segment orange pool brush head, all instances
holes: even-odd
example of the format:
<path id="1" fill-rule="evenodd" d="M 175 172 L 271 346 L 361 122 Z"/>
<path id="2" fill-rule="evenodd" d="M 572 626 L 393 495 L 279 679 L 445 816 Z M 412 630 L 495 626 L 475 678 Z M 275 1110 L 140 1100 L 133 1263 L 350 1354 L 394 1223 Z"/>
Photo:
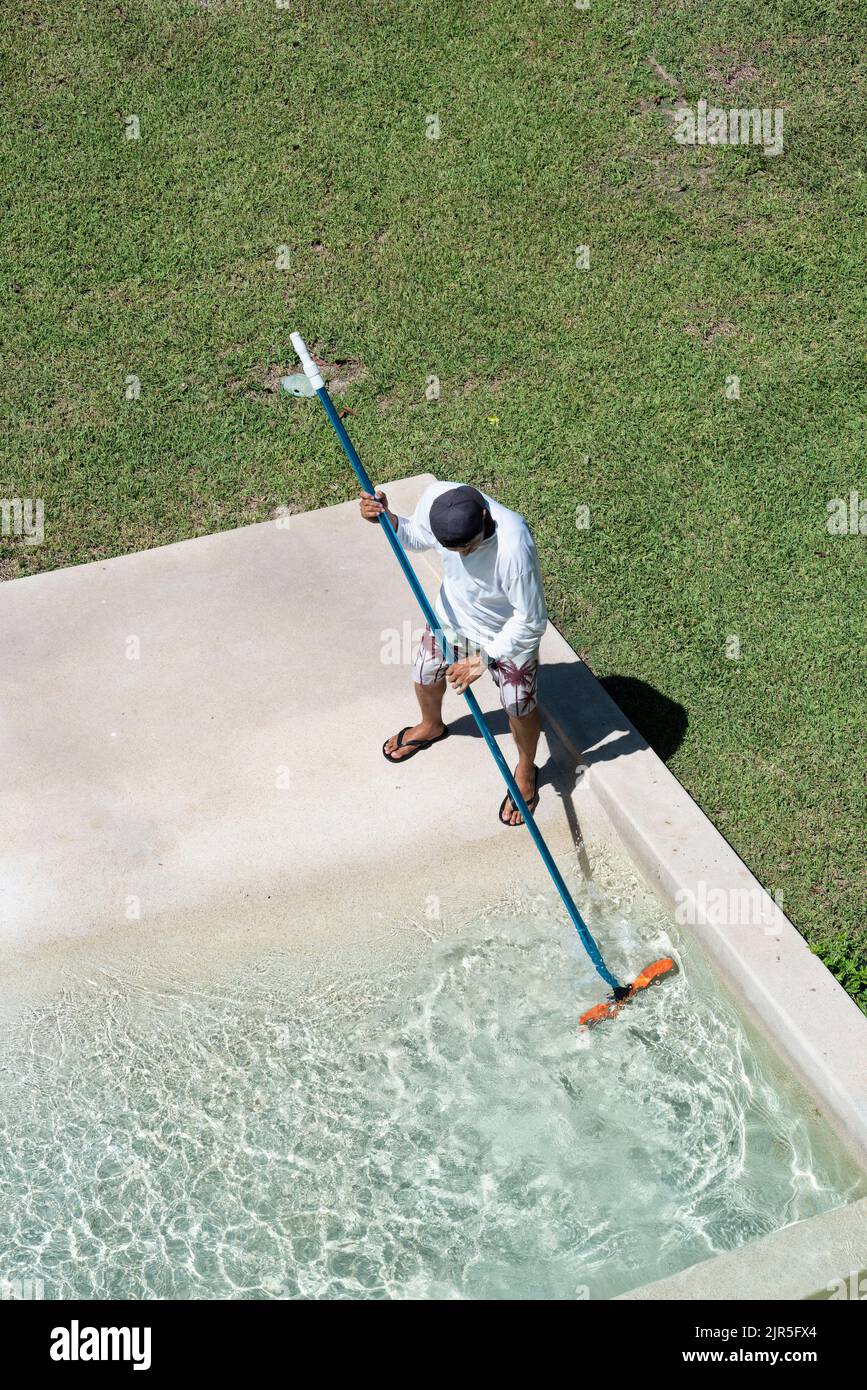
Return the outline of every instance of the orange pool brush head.
<path id="1" fill-rule="evenodd" d="M 580 1017 L 579 1025 L 591 1027 L 606 1019 L 615 1018 L 624 1005 L 630 1001 L 638 992 L 659 981 L 667 975 L 676 971 L 676 964 L 671 958 L 663 958 L 646 966 L 639 974 L 623 996 L 618 999 L 613 996 L 608 1000 L 589 1009 Z"/>

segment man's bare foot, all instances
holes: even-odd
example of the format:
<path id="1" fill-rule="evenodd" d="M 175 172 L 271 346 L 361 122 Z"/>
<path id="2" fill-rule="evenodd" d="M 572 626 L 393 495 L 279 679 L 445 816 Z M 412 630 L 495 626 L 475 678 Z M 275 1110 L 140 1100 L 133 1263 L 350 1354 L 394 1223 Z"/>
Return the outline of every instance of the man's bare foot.
<path id="1" fill-rule="evenodd" d="M 537 770 L 533 764 L 523 765 L 519 763 L 514 773 L 515 780 L 524 799 L 531 811 L 538 800 L 537 785 Z M 500 819 L 502 823 L 514 826 L 523 824 L 523 817 L 508 794 L 500 811 Z"/>
<path id="2" fill-rule="evenodd" d="M 442 735 L 445 729 L 445 725 L 441 722 L 433 723 L 422 722 L 406 730 L 403 734 L 400 747 L 396 746 L 399 734 L 392 735 L 383 746 L 383 752 L 396 762 L 401 761 L 418 751 L 417 747 L 407 745 L 409 740 L 417 740 L 421 741 L 437 739 Z"/>

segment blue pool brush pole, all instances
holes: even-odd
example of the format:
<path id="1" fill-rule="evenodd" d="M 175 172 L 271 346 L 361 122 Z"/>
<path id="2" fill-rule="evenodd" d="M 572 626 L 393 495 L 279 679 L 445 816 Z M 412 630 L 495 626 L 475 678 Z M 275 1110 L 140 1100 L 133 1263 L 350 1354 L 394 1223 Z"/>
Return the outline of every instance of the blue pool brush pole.
<path id="1" fill-rule="evenodd" d="M 464 698 L 507 786 L 510 796 L 523 817 L 561 899 L 596 970 L 618 998 L 628 993 L 629 987 L 622 987 L 606 966 L 598 947 L 572 899 L 566 884 L 495 740 L 472 690 L 464 690 Z M 375 491 L 324 384 L 322 377 L 299 333 L 291 333 L 291 340 L 310 384 L 319 398 L 363 490 L 375 496 Z M 434 635 L 446 662 L 452 664 L 456 657 L 442 630 L 438 619 L 422 588 L 399 539 L 384 511 L 378 519 L 395 556 Z"/>

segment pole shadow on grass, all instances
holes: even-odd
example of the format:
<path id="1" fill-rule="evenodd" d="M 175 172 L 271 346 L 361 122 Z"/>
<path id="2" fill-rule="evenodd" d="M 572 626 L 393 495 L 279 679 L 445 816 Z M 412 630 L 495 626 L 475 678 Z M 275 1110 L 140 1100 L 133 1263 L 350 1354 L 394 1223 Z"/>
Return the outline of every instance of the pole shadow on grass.
<path id="1" fill-rule="evenodd" d="M 538 786 L 550 785 L 561 800 L 571 836 L 584 878 L 591 878 L 590 865 L 573 798 L 575 787 L 590 765 L 623 756 L 648 746 L 665 762 L 681 745 L 689 723 L 685 708 L 638 678 L 615 675 L 598 680 L 583 662 L 542 663 L 539 676 L 540 705 L 550 756 L 539 772 Z M 451 722 L 449 731 L 459 736 L 481 737 L 470 715 Z M 492 732 L 497 737 L 510 731 L 506 714 L 500 707 L 486 717 Z M 583 752 L 576 749 L 565 734 L 576 726 L 582 729 Z"/>

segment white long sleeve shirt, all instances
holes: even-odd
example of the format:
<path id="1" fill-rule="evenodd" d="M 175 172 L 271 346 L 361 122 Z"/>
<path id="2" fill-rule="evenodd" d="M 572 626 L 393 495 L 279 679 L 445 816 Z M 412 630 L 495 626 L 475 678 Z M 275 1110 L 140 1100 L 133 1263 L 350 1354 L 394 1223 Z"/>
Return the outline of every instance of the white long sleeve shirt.
<path id="1" fill-rule="evenodd" d="M 536 653 L 548 620 L 538 555 L 528 524 L 520 515 L 481 493 L 495 526 L 494 533 L 469 555 L 463 556 L 440 545 L 430 528 L 430 510 L 435 498 L 459 484 L 446 482 L 431 484 L 422 495 L 411 518 L 398 517 L 398 537 L 408 551 L 437 550 L 445 576 L 434 607 L 445 630 L 464 635 L 479 646 L 487 662 L 509 660 L 520 666 Z"/>

